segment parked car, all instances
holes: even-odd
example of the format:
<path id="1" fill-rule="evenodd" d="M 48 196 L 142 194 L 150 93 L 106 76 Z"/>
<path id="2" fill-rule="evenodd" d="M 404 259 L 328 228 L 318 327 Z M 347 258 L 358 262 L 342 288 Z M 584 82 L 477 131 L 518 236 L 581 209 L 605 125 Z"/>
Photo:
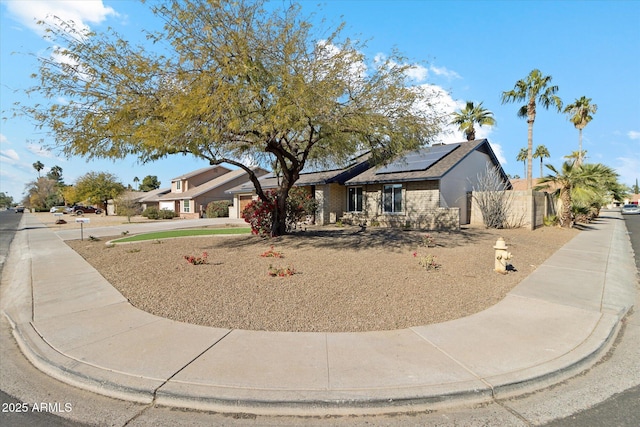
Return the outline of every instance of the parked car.
<path id="1" fill-rule="evenodd" d="M 64 206 L 55 206 L 50 209 L 50 213 L 61 213 L 65 214 L 68 213 L 67 208 Z"/>
<path id="2" fill-rule="evenodd" d="M 625 204 L 622 208 L 622 214 L 640 214 L 640 208 L 638 205 L 632 204 Z"/>
<path id="3" fill-rule="evenodd" d="M 86 213 L 90 213 L 101 214 L 103 210 L 90 206 L 74 205 L 71 209 L 72 212 L 77 215 L 82 215 Z"/>

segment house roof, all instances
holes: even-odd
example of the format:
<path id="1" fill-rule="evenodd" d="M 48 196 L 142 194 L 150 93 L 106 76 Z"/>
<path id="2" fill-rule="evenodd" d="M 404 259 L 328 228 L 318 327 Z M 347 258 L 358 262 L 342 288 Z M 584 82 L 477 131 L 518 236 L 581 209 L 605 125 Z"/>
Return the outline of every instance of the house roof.
<path id="1" fill-rule="evenodd" d="M 143 192 L 143 193 L 138 200 L 138 201 L 142 203 L 147 202 L 157 202 L 159 201 L 161 196 L 170 192 L 172 188 L 160 188 L 162 189 L 157 189 L 146 192 Z"/>
<path id="2" fill-rule="evenodd" d="M 346 185 L 355 185 L 381 183 L 433 180 L 439 180 L 474 151 L 479 151 L 488 155 L 494 165 L 500 167 L 500 172 L 504 180 L 508 183 L 508 178 L 502 169 L 487 139 L 482 139 L 452 144 L 431 146 L 410 152 L 398 158 L 390 163 L 369 169 L 358 175 L 346 181 Z"/>
<path id="3" fill-rule="evenodd" d="M 205 193 L 215 189 L 248 173 L 243 169 L 238 169 L 236 170 L 232 170 L 220 176 L 188 190 L 180 193 L 169 193 L 160 197 L 161 200 L 176 200 L 191 199 Z M 195 172 L 190 174 L 184 175 L 182 177 L 198 175 Z M 260 170 L 260 168 L 256 168 L 253 170 Z M 204 170 L 200 170 L 200 173 Z"/>
<path id="4" fill-rule="evenodd" d="M 187 179 L 191 177 L 199 175 L 207 171 L 219 168 L 227 170 L 228 173 L 232 170 L 230 169 L 220 165 L 213 165 L 215 166 L 210 166 L 202 168 L 174 178 L 173 177 L 172 182 L 174 181 Z"/>
<path id="5" fill-rule="evenodd" d="M 338 183 L 343 184 L 347 180 L 370 167 L 369 163 L 370 153 L 365 153 L 352 159 L 346 167 L 320 171 L 309 172 L 300 174 L 299 178 L 294 185 L 299 186 L 319 185 L 333 183 Z M 270 189 L 278 187 L 278 178 L 272 172 L 259 178 L 262 189 Z M 230 194 L 250 193 L 255 190 L 253 183 L 249 181 L 225 191 Z"/>

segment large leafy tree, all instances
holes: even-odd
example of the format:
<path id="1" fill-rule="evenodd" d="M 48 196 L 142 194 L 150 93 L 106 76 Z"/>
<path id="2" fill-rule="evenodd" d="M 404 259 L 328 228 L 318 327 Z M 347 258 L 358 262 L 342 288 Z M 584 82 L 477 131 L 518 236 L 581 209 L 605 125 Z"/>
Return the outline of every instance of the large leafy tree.
<path id="1" fill-rule="evenodd" d="M 547 148 L 543 145 L 538 145 L 540 146 L 537 146 L 535 151 L 533 154 L 533 158 L 539 158 L 540 160 L 540 178 L 542 178 L 543 174 L 543 159 L 545 158 L 549 158 L 550 154 Z"/>
<path id="2" fill-rule="evenodd" d="M 40 177 L 33 181 L 28 183 L 25 188 L 26 194 L 24 201 L 25 205 L 37 210 L 46 210 L 56 205 L 61 203 L 62 199 L 60 195 L 57 181 L 46 177 Z"/>
<path id="3" fill-rule="evenodd" d="M 75 184 L 76 198 L 87 201 L 91 204 L 100 204 L 106 215 L 108 200 L 115 199 L 125 191 L 124 185 L 119 182 L 117 178 L 112 174 L 104 172 L 90 172 L 79 178 Z"/>
<path id="4" fill-rule="evenodd" d="M 0 192 L 0 207 L 7 208 L 11 207 L 13 204 L 13 197 L 4 193 L 5 192 Z"/>
<path id="5" fill-rule="evenodd" d="M 147 192 L 150 191 L 157 189 L 160 187 L 160 182 L 157 177 L 158 176 L 153 176 L 149 175 L 145 177 L 144 177 L 139 187 L 139 191 Z"/>
<path id="6" fill-rule="evenodd" d="M 569 120 L 573 123 L 575 128 L 579 130 L 579 148 L 578 152 L 580 155 L 576 161 L 579 166 L 584 160 L 582 145 L 583 130 L 586 126 L 593 118 L 592 114 L 597 113 L 597 105 L 591 103 L 591 98 L 587 98 L 582 96 L 571 104 L 567 105 L 563 112 L 569 115 Z"/>
<path id="7" fill-rule="evenodd" d="M 243 168 L 248 174 L 260 198 L 268 200 L 253 169 L 244 163 L 275 165 L 280 177 L 271 234 L 276 235 L 285 233 L 286 198 L 302 171 L 308 163 L 341 164 L 361 150 L 371 150 L 373 161 L 382 161 L 397 153 L 428 144 L 439 131 L 444 119 L 433 106 L 433 93 L 421 88 L 408 86 L 407 61 L 395 52 L 383 61 L 367 61 L 362 52 L 363 45 L 341 36 L 342 26 L 315 34 L 309 21 L 301 16 L 299 5 L 283 6 L 271 3 L 265 8 L 265 1 L 231 0 L 168 0 L 150 4 L 153 11 L 164 23 L 164 30 L 148 36 L 149 46 L 135 46 L 113 33 L 79 35 L 66 22 L 48 29 L 56 44 L 55 57 L 64 61 L 41 58 L 35 91 L 51 102 L 40 106 L 26 106 L 22 111 L 34 117 L 40 126 L 50 129 L 66 155 L 118 158 L 133 154 L 144 162 L 175 154 L 193 155 L 214 164 L 227 163 Z M 69 103 L 55 103 L 59 96 L 65 96 Z"/>
<path id="8" fill-rule="evenodd" d="M 482 107 L 482 102 L 475 106 L 473 101 L 467 101 L 465 107 L 459 111 L 452 113 L 453 119 L 450 123 L 458 126 L 460 131 L 464 132 L 465 136 L 468 141 L 475 140 L 476 138 L 475 126 L 476 124 L 480 127 L 483 125 L 494 126 L 496 123 L 492 112 Z"/>
<path id="9" fill-rule="evenodd" d="M 518 110 L 518 117 L 526 118 L 528 126 L 527 169 L 527 188 L 532 189 L 532 169 L 533 147 L 533 125 L 536 119 L 537 107 L 538 104 L 547 109 L 554 107 L 560 112 L 562 108 L 562 101 L 556 94 L 559 89 L 557 85 L 551 85 L 552 76 L 543 76 L 540 70 L 534 68 L 525 79 L 518 80 L 515 84 L 514 89 L 502 93 L 502 103 L 525 102 Z"/>

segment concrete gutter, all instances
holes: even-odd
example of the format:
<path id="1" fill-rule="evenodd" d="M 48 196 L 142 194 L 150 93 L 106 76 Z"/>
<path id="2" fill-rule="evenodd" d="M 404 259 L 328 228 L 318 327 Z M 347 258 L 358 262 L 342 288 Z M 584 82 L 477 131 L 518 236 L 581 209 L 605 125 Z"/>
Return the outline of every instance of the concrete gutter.
<path id="1" fill-rule="evenodd" d="M 161 318 L 136 309 L 57 235 L 26 213 L 12 245 L 5 277 L 9 282 L 2 300 L 2 310 L 11 323 L 16 340 L 27 358 L 42 371 L 64 382 L 104 395 L 137 402 L 222 412 L 298 415 L 356 414 L 411 411 L 482 402 L 527 393 L 566 379 L 590 367 L 606 352 L 618 332 L 620 321 L 635 302 L 637 274 L 625 225 L 619 212 L 603 212 L 603 216 L 554 254 L 495 306 L 471 316 L 448 322 L 399 330 L 359 333 L 310 333 L 266 332 L 202 327 Z"/>

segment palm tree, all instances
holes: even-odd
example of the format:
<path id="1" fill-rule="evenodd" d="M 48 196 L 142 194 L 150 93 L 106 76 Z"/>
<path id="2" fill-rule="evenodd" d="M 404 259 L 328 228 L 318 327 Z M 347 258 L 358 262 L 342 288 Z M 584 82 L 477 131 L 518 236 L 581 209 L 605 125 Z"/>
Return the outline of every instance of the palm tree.
<path id="1" fill-rule="evenodd" d="M 517 161 L 523 161 L 524 171 L 524 176 L 526 176 L 527 170 L 527 160 L 528 152 L 527 148 L 521 148 L 521 149 L 516 158 Z"/>
<path id="2" fill-rule="evenodd" d="M 136 190 L 138 190 L 138 184 L 140 180 L 136 175 L 133 179 L 133 183 L 134 182 L 136 186 Z"/>
<path id="3" fill-rule="evenodd" d="M 561 202 L 559 221 L 561 226 L 569 228 L 573 226 L 575 218 L 574 213 L 575 208 L 584 207 L 589 208 L 594 207 L 598 209 L 604 199 L 604 195 L 614 190 L 617 186 L 617 174 L 610 168 L 601 164 L 577 165 L 573 162 L 565 161 L 562 166 L 561 170 L 557 170 L 553 165 L 545 165 L 552 173 L 540 179 L 536 190 L 548 188 L 548 184 L 552 184 L 557 188 L 556 192 Z M 574 199 L 579 202 L 574 204 Z"/>
<path id="4" fill-rule="evenodd" d="M 587 156 L 586 157 L 587 150 L 582 150 L 584 151 L 573 151 L 571 154 L 564 156 L 564 158 L 573 162 L 578 166 L 580 166 Z"/>
<path id="5" fill-rule="evenodd" d="M 32 164 L 33 168 L 38 172 L 38 177 L 40 177 L 40 171 L 44 168 L 44 164 L 42 162 L 38 161 Z"/>
<path id="6" fill-rule="evenodd" d="M 534 69 L 530 73 L 524 80 L 518 80 L 515 85 L 513 90 L 503 92 L 502 97 L 502 103 L 526 101 L 526 104 L 520 107 L 518 111 L 518 116 L 522 118 L 527 118 L 528 128 L 527 177 L 527 188 L 532 189 L 532 167 L 533 145 L 533 126 L 536 116 L 536 108 L 537 102 L 546 109 L 553 106 L 560 112 L 562 108 L 562 101 L 556 94 L 559 90 L 558 86 L 550 85 L 552 78 L 551 76 L 543 76 L 539 69 Z"/>
<path id="7" fill-rule="evenodd" d="M 474 125 L 477 124 L 481 127 L 483 125 L 494 126 L 496 123 L 492 112 L 482 107 L 482 102 L 475 106 L 473 102 L 467 101 L 465 107 L 458 112 L 451 113 L 454 117 L 450 124 L 458 125 L 460 131 L 463 131 L 468 141 L 475 140 L 476 137 Z"/>
<path id="8" fill-rule="evenodd" d="M 549 158 L 550 154 L 547 148 L 543 145 L 538 145 L 533 155 L 533 158 L 540 158 L 540 178 L 542 178 L 543 174 L 543 158 Z"/>
<path id="9" fill-rule="evenodd" d="M 587 98 L 583 96 L 580 98 L 575 100 L 575 102 L 566 106 L 563 112 L 569 115 L 569 119 L 579 131 L 579 148 L 578 153 L 583 153 L 582 146 L 582 131 L 593 118 L 591 114 L 595 114 L 597 111 L 597 104 L 591 104 L 591 98 Z M 578 157 L 576 161 L 579 166 L 584 161 L 583 157 Z"/>

